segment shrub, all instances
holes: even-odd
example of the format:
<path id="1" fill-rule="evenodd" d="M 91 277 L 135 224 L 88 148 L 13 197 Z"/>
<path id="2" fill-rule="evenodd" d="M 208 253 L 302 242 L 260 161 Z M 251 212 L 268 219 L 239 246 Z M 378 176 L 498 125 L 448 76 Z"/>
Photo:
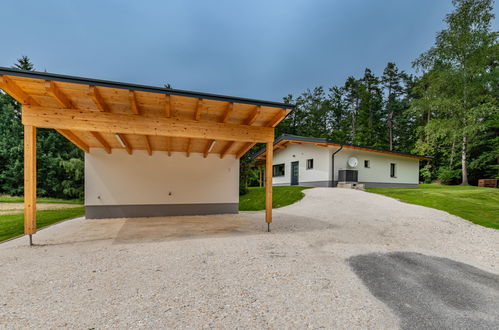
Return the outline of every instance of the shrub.
<path id="1" fill-rule="evenodd" d="M 446 166 L 444 166 L 439 168 L 438 173 L 438 177 L 439 181 L 443 184 L 452 184 L 459 180 L 461 175 L 461 170 L 456 170 Z"/>

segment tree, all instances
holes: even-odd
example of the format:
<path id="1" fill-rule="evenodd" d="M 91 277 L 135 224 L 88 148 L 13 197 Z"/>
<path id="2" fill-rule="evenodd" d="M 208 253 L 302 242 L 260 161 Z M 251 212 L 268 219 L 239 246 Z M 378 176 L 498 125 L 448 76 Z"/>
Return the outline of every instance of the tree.
<path id="1" fill-rule="evenodd" d="M 452 0 L 456 10 L 445 17 L 447 28 L 438 33 L 433 47 L 421 55 L 413 64 L 418 68 L 426 71 L 423 80 L 426 85 L 423 89 L 423 102 L 415 102 L 413 107 L 416 111 L 428 113 L 428 121 L 425 130 L 427 140 L 438 135 L 444 144 L 451 145 L 453 141 L 460 141 L 462 184 L 468 184 L 468 155 L 470 146 L 476 142 L 476 137 L 485 132 L 487 128 L 485 124 L 493 113 L 498 110 L 497 101 L 492 92 L 497 86 L 497 65 L 499 53 L 497 45 L 497 38 L 498 34 L 490 31 L 492 18 L 492 0 Z"/>
<path id="2" fill-rule="evenodd" d="M 34 66 L 31 62 L 29 58 L 26 56 L 24 55 L 16 61 L 18 62 L 14 64 L 14 68 L 20 69 L 23 70 L 32 71 L 34 70 Z"/>

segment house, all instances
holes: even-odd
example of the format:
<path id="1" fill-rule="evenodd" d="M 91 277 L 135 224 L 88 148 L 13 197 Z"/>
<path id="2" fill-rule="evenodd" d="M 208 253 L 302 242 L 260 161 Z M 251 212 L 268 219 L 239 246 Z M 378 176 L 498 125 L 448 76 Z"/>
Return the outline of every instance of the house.
<path id="1" fill-rule="evenodd" d="M 22 106 L 22 122 L 24 126 L 24 153 L 25 233 L 31 236 L 36 232 L 36 153 L 36 128 L 55 129 L 85 153 L 85 206 L 87 218 L 139 217 L 225 213 L 238 213 L 239 171 L 239 159 L 257 143 L 267 143 L 268 183 L 271 179 L 272 143 L 274 139 L 274 127 L 293 109 L 292 105 L 275 102 L 102 80 L 0 67 L 0 88 L 17 100 Z M 272 218 L 272 185 L 266 187 L 266 221 L 268 228 Z"/>
<path id="2" fill-rule="evenodd" d="M 335 142 L 324 138 L 305 137 L 286 134 L 274 141 L 273 170 L 272 177 L 274 186 L 291 185 L 296 185 L 316 187 L 334 187 L 341 183 L 348 183 L 363 184 L 367 187 L 416 187 L 419 182 L 419 160 L 431 160 L 430 157 L 409 154 Z M 263 151 L 254 158 L 262 160 L 266 158 Z"/>

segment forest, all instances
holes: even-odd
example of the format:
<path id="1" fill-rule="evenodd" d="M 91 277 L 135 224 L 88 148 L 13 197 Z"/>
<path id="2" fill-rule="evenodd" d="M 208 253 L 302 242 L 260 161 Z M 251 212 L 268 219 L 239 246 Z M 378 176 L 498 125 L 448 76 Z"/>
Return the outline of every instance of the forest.
<path id="1" fill-rule="evenodd" d="M 348 77 L 342 86 L 312 87 L 298 96 L 288 95 L 283 100 L 296 105 L 296 109 L 276 127 L 276 138 L 283 133 L 326 138 L 339 142 L 431 156 L 434 160 L 422 162 L 420 172 L 421 182 L 438 181 L 445 184 L 476 184 L 480 178 L 499 178 L 499 59 L 498 32 L 491 29 L 493 18 L 493 0 L 454 0 L 454 11 L 445 17 L 446 28 L 437 34 L 434 45 L 430 49 L 415 57 L 412 65 L 416 73 L 409 74 L 400 69 L 396 63 L 389 62 L 381 73 L 366 68 L 362 77 Z M 54 130 L 38 129 L 38 195 L 47 197 L 68 198 L 82 198 L 84 169 L 82 152 Z M 20 105 L 8 95 L 0 91 L 0 194 L 23 195 L 23 129 L 20 116 Z M 257 183 L 257 173 L 251 169 L 251 155 L 262 146 L 257 145 L 241 161 L 241 187 Z M 28 56 L 22 56 L 14 66 L 18 69 L 35 70 Z"/>

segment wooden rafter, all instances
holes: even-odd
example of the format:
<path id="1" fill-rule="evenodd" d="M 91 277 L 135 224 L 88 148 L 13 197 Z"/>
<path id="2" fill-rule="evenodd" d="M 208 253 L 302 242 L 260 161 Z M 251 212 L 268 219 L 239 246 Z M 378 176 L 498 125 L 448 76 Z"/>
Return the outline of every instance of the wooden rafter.
<path id="1" fill-rule="evenodd" d="M 126 138 L 125 134 L 121 134 L 117 133 L 117 135 L 116 133 L 117 139 L 125 150 L 127 151 L 127 153 L 131 155 L 133 152 L 133 150 L 129 142 Z"/>
<path id="2" fill-rule="evenodd" d="M 97 107 L 101 112 L 109 112 L 109 108 L 102 97 L 97 87 L 95 86 L 89 86 L 89 95 Z"/>
<path id="3" fill-rule="evenodd" d="M 33 105 L 37 106 L 40 104 L 36 100 L 25 92 L 8 76 L 0 75 L 0 88 L 9 94 L 14 98 L 20 103 L 24 105 Z"/>
<path id="4" fill-rule="evenodd" d="M 135 115 L 140 115 L 140 111 L 137 100 L 135 91 L 131 90 L 129 92 L 129 96 L 130 106 L 132 113 L 137 114 Z"/>
<path id="5" fill-rule="evenodd" d="M 255 143 L 249 142 L 247 143 L 245 143 L 241 149 L 236 153 L 236 158 L 238 159 L 240 158 L 249 150 L 255 145 Z"/>
<path id="6" fill-rule="evenodd" d="M 95 139 L 99 142 L 108 154 L 111 154 L 112 150 L 111 147 L 99 132 L 91 131 L 90 132 Z"/>
<path id="7" fill-rule="evenodd" d="M 164 106 L 165 116 L 168 118 L 172 117 L 171 116 L 171 110 L 170 99 L 170 95 L 165 94 L 165 101 Z"/>
<path id="8" fill-rule="evenodd" d="M 284 117 L 286 113 L 286 109 L 280 109 L 278 113 L 270 120 L 267 122 L 265 126 L 270 127 L 275 127 Z"/>
<path id="9" fill-rule="evenodd" d="M 151 156 L 152 154 L 152 150 L 150 140 L 148 135 L 146 135 L 145 134 L 144 139 L 146 145 L 146 149 L 149 155 Z"/>
<path id="10" fill-rule="evenodd" d="M 127 114 L 122 114 L 105 112 L 85 111 L 44 107 L 24 106 L 23 111 L 23 124 L 46 128 L 104 132 L 105 133 L 115 133 L 180 137 L 186 138 L 213 139 L 231 141 L 254 142 L 273 141 L 274 129 L 269 127 L 262 127 L 202 121 L 193 121 L 159 117 L 152 120 L 146 117 Z"/>
<path id="11" fill-rule="evenodd" d="M 206 158 L 211 150 L 212 150 L 216 142 L 216 140 L 209 140 L 205 148 L 203 155 L 204 158 Z"/>
<path id="12" fill-rule="evenodd" d="M 69 130 L 65 129 L 57 129 L 58 132 L 82 150 L 88 153 L 89 152 L 89 148 L 88 144 L 81 139 L 79 137 Z"/>
<path id="13" fill-rule="evenodd" d="M 47 93 L 58 103 L 60 107 L 65 108 L 75 108 L 73 104 L 69 98 L 60 90 L 54 81 L 45 81 L 45 88 Z"/>
<path id="14" fill-rule="evenodd" d="M 174 95 L 170 95 L 169 99 L 170 109 L 170 116 L 168 118 L 172 117 L 176 117 L 176 109 Z"/>
<path id="15" fill-rule="evenodd" d="M 186 157 L 189 157 L 190 156 L 192 141 L 193 140 L 189 138 L 187 144 L 186 153 Z"/>
<path id="16" fill-rule="evenodd" d="M 221 152 L 220 155 L 220 157 L 221 159 L 225 157 L 225 156 L 229 151 L 234 144 L 235 142 L 233 141 L 229 141 L 231 142 L 228 142 Z"/>
<path id="17" fill-rule="evenodd" d="M 227 123 L 234 109 L 234 104 L 233 102 L 229 102 L 227 106 L 226 110 L 222 118 L 221 123 Z"/>
<path id="18" fill-rule="evenodd" d="M 247 119 L 245 123 L 247 125 L 252 125 L 258 117 L 260 114 L 261 110 L 261 106 L 257 106 L 253 111 L 252 113 Z"/>
<path id="19" fill-rule="evenodd" d="M 198 121 L 200 120 L 203 109 L 203 99 L 199 98 L 197 102 L 195 115 L 194 118 L 197 122 Z"/>
<path id="20" fill-rule="evenodd" d="M 168 156 L 171 156 L 171 142 L 172 138 L 170 137 L 166 137 L 166 145 L 167 145 L 166 149 Z"/>

